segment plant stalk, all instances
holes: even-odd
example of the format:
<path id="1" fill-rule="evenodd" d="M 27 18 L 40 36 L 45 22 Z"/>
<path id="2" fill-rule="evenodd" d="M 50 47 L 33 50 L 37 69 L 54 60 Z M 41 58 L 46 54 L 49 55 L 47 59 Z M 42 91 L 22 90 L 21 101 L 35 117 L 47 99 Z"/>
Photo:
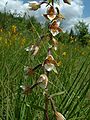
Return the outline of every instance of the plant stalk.
<path id="1" fill-rule="evenodd" d="M 48 106 L 49 102 L 48 97 L 48 91 L 46 91 L 45 96 L 45 114 L 44 112 L 45 116 L 45 120 L 49 120 L 48 111 Z"/>

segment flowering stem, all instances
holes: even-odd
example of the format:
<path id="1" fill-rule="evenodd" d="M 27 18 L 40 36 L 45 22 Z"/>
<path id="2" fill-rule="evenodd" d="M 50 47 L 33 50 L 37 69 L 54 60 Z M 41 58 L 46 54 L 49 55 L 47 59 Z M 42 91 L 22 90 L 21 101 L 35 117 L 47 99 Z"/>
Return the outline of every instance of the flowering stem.
<path id="1" fill-rule="evenodd" d="M 53 97 L 49 97 L 49 99 L 51 103 L 52 108 L 55 114 L 56 111 L 56 108 L 54 104 L 54 102 L 52 98 Z"/>
<path id="2" fill-rule="evenodd" d="M 45 120 L 49 120 L 48 111 L 48 102 L 49 104 L 48 95 L 48 91 L 46 91 L 45 96 L 45 114 L 44 112 L 45 116 Z"/>
<path id="3" fill-rule="evenodd" d="M 33 71 L 42 66 L 42 64 L 41 64 L 37 65 L 37 66 L 33 68 Z"/>
<path id="4" fill-rule="evenodd" d="M 40 36 L 36 29 L 30 19 L 30 23 L 35 31 L 38 37 L 39 39 L 40 37 Z"/>
<path id="5" fill-rule="evenodd" d="M 52 6 L 54 6 L 54 0 L 52 0 Z"/>
<path id="6" fill-rule="evenodd" d="M 46 1 L 42 2 L 41 1 L 40 5 L 45 4 L 50 5 L 51 6 L 49 2 L 44 2 Z"/>

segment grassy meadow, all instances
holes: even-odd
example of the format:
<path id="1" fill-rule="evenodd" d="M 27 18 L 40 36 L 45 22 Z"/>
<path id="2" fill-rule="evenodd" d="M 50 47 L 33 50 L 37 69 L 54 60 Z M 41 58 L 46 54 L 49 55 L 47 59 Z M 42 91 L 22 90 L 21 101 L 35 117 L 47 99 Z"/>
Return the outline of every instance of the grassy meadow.
<path id="1" fill-rule="evenodd" d="M 43 72 L 39 69 L 37 69 L 34 75 L 28 76 L 26 80 L 25 77 L 24 70 L 24 66 L 29 66 L 32 68 L 43 62 L 47 55 L 47 49 L 49 45 L 49 42 L 47 38 L 44 38 L 40 44 L 40 49 L 38 53 L 35 57 L 29 52 L 25 51 L 25 48 L 32 44 L 36 43 L 39 38 L 39 35 L 42 35 L 46 33 L 46 31 L 48 32 L 47 28 L 42 28 L 40 24 L 33 17 L 28 20 L 24 20 L 26 19 L 21 17 L 15 18 L 11 15 L 5 14 L 0 13 L 0 120 L 44 120 L 44 99 L 43 90 L 39 87 L 38 86 L 34 89 L 30 95 L 24 95 L 21 88 L 20 89 L 20 85 L 30 85 L 34 84 L 39 77 Z M 54 99 L 57 110 L 58 111 L 62 113 L 66 118 L 66 120 L 90 120 L 90 44 L 86 45 L 88 46 L 83 47 L 79 44 L 74 39 L 68 42 L 65 41 L 70 38 L 68 33 L 62 35 L 60 34 L 55 37 L 58 41 L 58 50 L 56 51 L 53 50 L 52 53 L 54 57 L 58 62 L 59 63 L 59 67 L 57 67 L 58 74 L 57 74 L 52 71 L 49 76 L 49 95 L 60 92 L 64 92 L 63 94 L 54 96 L 53 99 Z M 50 104 L 49 107 L 49 114 L 50 120 L 55 120 Z"/>

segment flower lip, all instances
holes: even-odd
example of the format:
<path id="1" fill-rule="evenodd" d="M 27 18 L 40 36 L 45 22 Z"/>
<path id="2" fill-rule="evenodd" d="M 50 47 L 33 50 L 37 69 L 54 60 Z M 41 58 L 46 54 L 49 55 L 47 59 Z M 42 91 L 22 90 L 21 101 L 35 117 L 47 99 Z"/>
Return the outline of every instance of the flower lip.
<path id="1" fill-rule="evenodd" d="M 57 73 L 57 71 L 55 65 L 57 65 L 57 63 L 51 54 L 49 54 L 46 58 L 43 64 L 41 65 L 44 66 L 45 70 L 48 71 L 52 71 L 52 70 Z"/>
<path id="2" fill-rule="evenodd" d="M 56 21 L 51 22 L 53 23 L 49 25 L 49 29 L 53 36 L 55 36 L 60 32 L 62 32 L 62 30 L 63 29 L 59 28 L 59 24 L 61 24 L 55 20 Z"/>
<path id="3" fill-rule="evenodd" d="M 40 83 L 39 86 L 44 89 L 46 89 L 48 82 L 48 78 L 45 74 L 41 74 L 37 82 Z"/>

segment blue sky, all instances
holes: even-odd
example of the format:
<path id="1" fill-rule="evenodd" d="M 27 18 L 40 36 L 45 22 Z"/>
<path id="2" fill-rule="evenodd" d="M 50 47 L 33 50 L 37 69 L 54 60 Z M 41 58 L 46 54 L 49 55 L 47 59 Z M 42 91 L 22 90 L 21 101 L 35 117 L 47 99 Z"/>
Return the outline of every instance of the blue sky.
<path id="1" fill-rule="evenodd" d="M 90 0 L 82 0 L 84 5 L 83 16 L 84 17 L 90 17 Z M 23 1 L 25 3 L 28 1 L 34 1 L 32 0 L 20 0 Z M 40 0 L 35 0 L 38 1 Z"/>
<path id="2" fill-rule="evenodd" d="M 83 0 L 83 3 L 85 7 L 84 6 L 84 11 L 83 16 L 86 17 L 90 17 L 90 0 Z"/>
<path id="3" fill-rule="evenodd" d="M 90 0 L 72 0 L 71 5 L 66 4 L 62 1 L 64 0 L 60 0 L 60 7 L 58 4 L 58 8 L 60 8 L 61 13 L 65 16 L 65 20 L 63 22 L 63 29 L 66 30 L 71 30 L 69 29 L 73 28 L 74 24 L 75 24 L 79 21 L 83 21 L 82 20 L 88 24 L 90 24 L 90 4 Z M 28 15 L 31 16 L 35 16 L 39 22 L 44 23 L 45 21 L 45 17 L 44 19 L 43 14 L 45 14 L 47 9 L 45 4 L 43 5 L 42 6 L 39 10 L 35 11 L 31 11 L 27 8 L 29 8 L 28 3 L 28 1 L 34 1 L 32 0 L 0 0 L 0 11 L 3 12 L 4 12 L 5 3 L 8 1 L 8 3 L 6 7 L 7 12 L 9 12 L 9 11 L 13 14 L 14 12 L 18 12 L 16 13 L 19 14 L 23 17 L 23 16 L 26 12 L 28 17 Z M 90 25 L 89 26 L 89 33 L 90 31 Z M 40 0 L 35 0 L 38 1 Z"/>

